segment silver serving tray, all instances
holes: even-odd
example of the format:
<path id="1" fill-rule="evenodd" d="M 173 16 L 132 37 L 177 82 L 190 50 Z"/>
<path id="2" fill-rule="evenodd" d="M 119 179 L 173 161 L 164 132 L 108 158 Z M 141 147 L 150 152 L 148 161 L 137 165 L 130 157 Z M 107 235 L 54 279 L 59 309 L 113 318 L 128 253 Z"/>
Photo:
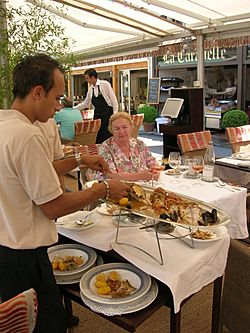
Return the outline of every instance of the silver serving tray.
<path id="1" fill-rule="evenodd" d="M 119 208 L 121 213 L 125 211 L 144 217 L 144 218 L 153 219 L 158 222 L 159 221 L 169 223 L 175 225 L 189 227 L 193 227 L 197 228 L 197 226 L 199 226 L 199 228 L 215 228 L 219 226 L 227 225 L 230 221 L 228 214 L 221 209 L 215 206 L 196 199 L 192 198 L 188 196 L 178 194 L 172 191 L 169 191 L 169 193 L 173 193 L 178 197 L 191 203 L 199 205 L 202 209 L 202 210 L 211 212 L 213 208 L 217 210 L 218 222 L 210 224 L 205 226 L 199 225 L 195 225 L 186 223 L 179 222 L 175 222 L 169 219 L 163 219 L 159 217 L 155 214 L 151 214 L 135 209 L 130 209 L 126 207 L 119 205 L 119 203 L 115 203 L 108 200 L 101 199 L 101 201 L 106 203 L 107 204 L 118 206 L 116 207 Z M 151 188 L 151 189 L 147 186 L 141 186 L 145 191 L 147 195 L 151 193 L 155 190 L 155 188 Z"/>

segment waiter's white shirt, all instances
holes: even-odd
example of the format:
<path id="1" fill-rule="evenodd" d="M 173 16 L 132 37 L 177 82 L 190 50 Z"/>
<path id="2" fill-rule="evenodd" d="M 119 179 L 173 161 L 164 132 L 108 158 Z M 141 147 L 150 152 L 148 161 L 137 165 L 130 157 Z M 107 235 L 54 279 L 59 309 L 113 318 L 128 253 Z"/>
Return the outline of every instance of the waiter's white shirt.
<path id="1" fill-rule="evenodd" d="M 89 89 L 86 97 L 84 101 L 76 106 L 75 108 L 79 109 L 80 111 L 83 109 L 88 108 L 92 101 L 93 91 L 93 87 L 94 89 L 94 94 L 97 98 L 99 92 L 98 87 L 99 86 L 100 87 L 100 91 L 102 94 L 107 104 L 113 108 L 114 113 L 118 111 L 118 104 L 117 99 L 113 90 L 109 82 L 105 80 L 101 80 L 97 79 L 96 85 L 91 85 Z"/>

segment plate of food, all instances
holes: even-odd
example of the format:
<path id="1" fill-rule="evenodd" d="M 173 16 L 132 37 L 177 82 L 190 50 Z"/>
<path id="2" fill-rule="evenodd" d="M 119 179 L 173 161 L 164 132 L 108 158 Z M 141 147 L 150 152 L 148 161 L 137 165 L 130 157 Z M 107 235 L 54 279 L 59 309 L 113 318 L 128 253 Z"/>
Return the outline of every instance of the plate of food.
<path id="1" fill-rule="evenodd" d="M 55 276 L 55 277 L 57 284 L 75 284 L 80 282 L 81 278 L 85 272 L 86 271 L 82 271 L 82 272 L 73 275 L 59 276 Z M 97 255 L 97 258 L 95 263 L 91 266 L 89 268 L 90 270 L 93 266 L 97 266 L 105 264 L 101 256 L 99 255 Z"/>
<path id="2" fill-rule="evenodd" d="M 52 264 L 53 271 L 55 276 L 71 276 L 79 274 L 90 268 L 95 262 L 97 258 L 96 252 L 92 249 L 86 246 L 79 244 L 62 244 L 58 245 L 48 248 L 48 254 L 49 258 Z"/>
<path id="3" fill-rule="evenodd" d="M 193 232 L 189 233 L 187 229 L 181 228 L 179 228 L 176 230 L 179 235 L 184 236 L 186 235 L 190 237 L 191 235 L 194 241 L 195 242 L 200 243 L 204 243 L 209 242 L 216 241 L 222 238 L 227 233 L 227 229 L 223 226 L 212 229 L 199 229 L 201 228 L 192 229 L 192 231 Z"/>
<path id="4" fill-rule="evenodd" d="M 181 174 L 180 171 L 173 169 L 168 169 L 167 171 L 166 169 L 166 174 L 169 175 L 180 175 Z"/>
<path id="5" fill-rule="evenodd" d="M 102 215 L 106 215 L 110 216 L 119 214 L 120 210 L 118 206 L 111 203 L 110 204 L 104 203 L 102 203 L 101 206 L 98 207 L 96 211 L 97 212 Z"/>
<path id="6" fill-rule="evenodd" d="M 142 297 L 149 289 L 151 285 L 151 277 L 133 265 L 125 263 L 110 263 L 95 267 L 85 273 L 81 279 L 80 284 L 80 289 L 84 296 L 93 301 L 103 304 L 123 304 Z"/>
<path id="7" fill-rule="evenodd" d="M 239 153 L 234 153 L 230 156 L 232 156 L 232 158 L 242 160 L 250 161 L 250 152 L 243 152 Z"/>
<path id="8" fill-rule="evenodd" d="M 105 316 L 123 315 L 121 314 L 133 313 L 142 309 L 143 309 L 149 305 L 154 301 L 157 296 L 158 292 L 158 286 L 155 280 L 153 278 L 152 281 L 151 285 L 149 289 L 144 295 L 137 299 L 129 301 L 129 302 L 113 304 L 104 304 L 97 302 L 93 301 L 88 298 L 81 292 L 80 293 L 82 299 L 85 304 L 95 312 L 101 313 L 107 315 Z"/>
<path id="9" fill-rule="evenodd" d="M 80 211 L 58 218 L 56 224 L 58 227 L 72 230 L 77 231 L 83 231 L 92 228 L 101 222 L 101 218 L 99 214 L 97 213 L 97 209 L 96 209 L 92 211 L 94 212 L 88 211 Z M 87 218 L 85 217 L 88 216 Z"/>

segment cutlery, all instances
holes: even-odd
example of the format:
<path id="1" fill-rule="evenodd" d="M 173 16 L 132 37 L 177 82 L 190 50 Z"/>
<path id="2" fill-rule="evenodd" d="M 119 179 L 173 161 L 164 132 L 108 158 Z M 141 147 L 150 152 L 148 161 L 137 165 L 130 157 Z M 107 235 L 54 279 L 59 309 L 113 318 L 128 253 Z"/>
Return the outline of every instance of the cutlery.
<path id="1" fill-rule="evenodd" d="M 235 190 L 231 188 L 224 186 L 225 185 L 220 185 L 218 182 L 216 186 L 217 186 L 217 187 L 225 189 L 232 192 L 235 192 Z"/>
<path id="2" fill-rule="evenodd" d="M 84 220 L 80 220 L 82 219 L 75 221 L 74 223 L 78 225 L 78 226 L 82 226 L 85 227 L 90 225 L 94 223 L 91 221 L 87 221 L 86 219 Z M 90 214 L 86 217 L 88 218 Z"/>
<path id="3" fill-rule="evenodd" d="M 235 186 L 232 186 L 224 182 L 219 179 L 218 180 L 218 184 L 222 187 L 227 187 L 229 190 L 230 188 L 234 190 L 241 191 L 241 189 Z"/>
<path id="4" fill-rule="evenodd" d="M 84 218 L 74 221 L 74 223 L 78 225 L 79 226 L 85 226 L 93 224 L 93 222 L 89 221 L 86 220 L 100 207 L 98 206 L 92 210 L 86 215 L 85 216 Z"/>

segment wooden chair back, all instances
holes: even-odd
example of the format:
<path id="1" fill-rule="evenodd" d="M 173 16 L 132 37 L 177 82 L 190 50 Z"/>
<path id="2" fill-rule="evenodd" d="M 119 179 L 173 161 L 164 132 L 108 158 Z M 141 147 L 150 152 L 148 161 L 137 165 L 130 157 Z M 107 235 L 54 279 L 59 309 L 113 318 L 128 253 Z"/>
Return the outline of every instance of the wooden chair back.
<path id="1" fill-rule="evenodd" d="M 75 137 L 74 141 L 77 142 L 82 145 L 90 144 L 94 144 L 96 141 L 97 135 L 99 130 L 101 126 L 101 119 L 97 119 L 93 120 L 84 120 L 81 122 L 76 122 L 75 125 Z"/>
<path id="2" fill-rule="evenodd" d="M 233 153 L 244 152 L 250 152 L 250 125 L 244 125 L 246 126 L 232 127 L 227 127 L 226 130 L 226 136 L 231 145 Z"/>
<path id="3" fill-rule="evenodd" d="M 213 140 L 212 139 L 211 132 L 208 130 L 204 131 L 202 131 L 189 133 L 179 134 L 177 136 L 177 141 L 180 149 L 182 153 L 191 157 L 195 155 L 202 155 L 204 158 L 209 142 Z"/>
<path id="4" fill-rule="evenodd" d="M 144 117 L 144 114 L 134 114 L 136 115 L 131 115 L 132 123 L 133 123 L 131 133 L 131 137 L 136 138 L 138 137 L 139 130 L 141 125 L 142 125 Z"/>
<path id="5" fill-rule="evenodd" d="M 35 327 L 37 317 L 38 309 L 38 305 L 37 298 L 35 290 L 32 288 L 27 290 L 8 300 L 0 304 L 0 332 L 23 332 L 32 333 Z"/>

